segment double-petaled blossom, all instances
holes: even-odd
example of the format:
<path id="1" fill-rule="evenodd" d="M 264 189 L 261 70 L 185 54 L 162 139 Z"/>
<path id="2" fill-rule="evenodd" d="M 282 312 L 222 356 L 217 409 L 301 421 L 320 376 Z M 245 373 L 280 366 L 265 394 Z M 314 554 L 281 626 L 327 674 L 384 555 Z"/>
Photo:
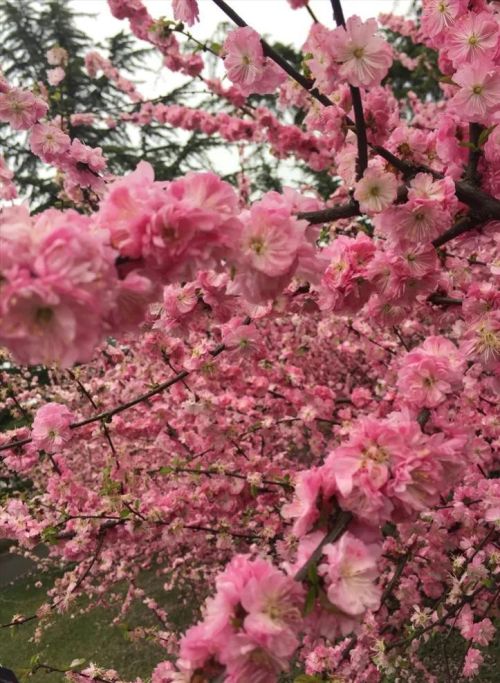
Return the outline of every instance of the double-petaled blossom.
<path id="1" fill-rule="evenodd" d="M 41 98 L 37 97 L 30 92 L 19 88 L 12 88 L 4 92 L 0 92 L 0 121 L 9 123 L 11 127 L 17 130 L 27 130 L 32 126 L 47 113 L 48 105 Z"/>
<path id="2" fill-rule="evenodd" d="M 356 188 L 354 193 L 354 197 L 358 202 L 362 211 L 368 213 L 376 213 L 382 211 L 390 206 L 397 196 L 397 180 L 394 174 L 386 172 L 379 168 L 374 167 L 368 169 L 364 172 L 363 176 L 356 184 Z"/>
<path id="3" fill-rule="evenodd" d="M 259 94 L 273 93 L 280 84 L 284 82 L 286 75 L 276 64 L 265 57 L 259 34 L 250 27 L 234 29 L 228 35 L 224 44 L 224 63 L 228 77 L 232 82 L 238 85 L 243 93 L 247 95 L 254 93 Z"/>
<path id="4" fill-rule="evenodd" d="M 235 252 L 237 275 L 235 282 L 238 291 L 242 292 L 249 300 L 257 303 L 275 296 L 285 288 L 293 276 L 303 271 L 310 271 L 310 260 L 314 253 L 314 247 L 306 231 L 307 225 L 306 221 L 297 219 L 292 213 L 292 206 L 290 200 L 273 192 L 265 194 L 263 199 L 253 204 L 249 210 L 239 214 L 242 225 Z"/>
<path id="5" fill-rule="evenodd" d="M 340 63 L 339 74 L 352 86 L 368 88 L 379 85 L 387 73 L 392 61 L 392 49 L 386 41 L 376 35 L 378 27 L 376 20 L 372 19 L 364 22 L 357 16 L 352 16 L 347 20 L 345 28 L 340 26 L 331 34 L 332 52 L 336 61 Z"/>
<path id="6" fill-rule="evenodd" d="M 2 262 L 3 286 L 0 293 L 1 342 L 11 348 L 19 361 L 26 364 L 60 362 L 64 367 L 78 361 L 89 360 L 106 327 L 106 317 L 113 308 L 117 275 L 114 266 L 114 252 L 107 243 L 107 233 L 94 229 L 90 218 L 73 211 L 61 212 L 51 208 L 31 219 L 24 208 L 13 207 L 4 211 L 0 218 L 3 249 Z"/>
<path id="7" fill-rule="evenodd" d="M 375 246 L 372 240 L 360 232 L 355 239 L 343 236 L 337 237 L 323 252 L 323 257 L 327 260 L 328 264 L 321 281 L 320 292 L 320 306 L 325 310 L 332 310 L 340 312 L 352 312 L 360 309 L 368 299 L 370 292 L 366 278 L 368 265 L 375 252 Z"/>
<path id="8" fill-rule="evenodd" d="M 30 139 L 30 144 L 32 151 L 44 161 L 48 163 L 58 162 L 62 165 L 70 148 L 71 138 L 58 127 L 52 124 L 48 124 L 36 123 L 31 130 Z"/>
<path id="9" fill-rule="evenodd" d="M 381 591 L 376 582 L 378 575 L 377 563 L 381 552 L 381 547 L 376 544 L 366 544 L 347 531 L 337 543 L 324 545 L 323 554 L 328 560 L 319 564 L 318 571 L 325 581 L 328 599 L 334 607 L 351 616 L 360 616 L 368 609 L 377 609 L 380 603 Z"/>
<path id="10" fill-rule="evenodd" d="M 405 402 L 418 407 L 434 408 L 444 401 L 449 393 L 455 388 L 460 386 L 464 365 L 464 359 L 452 342 L 445 338 L 437 337 L 428 337 L 422 346 L 416 348 L 406 355 L 398 375 L 398 387 Z"/>
<path id="11" fill-rule="evenodd" d="M 44 450 L 51 453 L 63 446 L 71 437 L 70 423 L 75 419 L 73 413 L 64 405 L 57 403 L 47 403 L 41 407 L 37 411 L 33 422 L 31 435 L 35 446 L 39 449 Z"/>
<path id="12" fill-rule="evenodd" d="M 288 668 L 288 662 L 298 645 L 298 630 L 300 626 L 304 595 L 301 585 L 263 559 L 251 559 L 247 556 L 237 555 L 216 579 L 216 595 L 207 601 L 203 620 L 197 625 L 188 630 L 181 640 L 179 666 L 180 671 L 191 671 L 198 670 L 201 675 L 217 669 L 217 662 L 225 667 L 228 681 L 256 680 L 254 681 L 273 682 L 280 673 Z"/>

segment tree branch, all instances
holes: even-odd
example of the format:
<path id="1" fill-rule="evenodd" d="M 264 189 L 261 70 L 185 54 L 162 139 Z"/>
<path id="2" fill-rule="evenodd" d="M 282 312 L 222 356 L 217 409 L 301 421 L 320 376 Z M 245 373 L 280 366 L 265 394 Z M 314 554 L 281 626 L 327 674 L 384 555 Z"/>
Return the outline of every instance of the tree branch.
<path id="1" fill-rule="evenodd" d="M 309 212 L 302 212 L 297 214 L 297 218 L 306 220 L 311 224 L 319 224 L 333 221 L 339 219 L 353 217 L 361 214 L 358 203 L 353 201 L 347 204 L 344 204 L 321 210 Z"/>
<path id="2" fill-rule="evenodd" d="M 323 548 L 328 544 L 337 541 L 345 532 L 349 524 L 353 517 L 352 513 L 344 510 L 339 510 L 334 526 L 331 531 L 327 534 L 325 536 L 313 552 L 307 561 L 297 572 L 293 578 L 297 581 L 302 581 L 307 577 L 310 567 L 317 565 L 318 562 L 323 552 Z"/>
<path id="3" fill-rule="evenodd" d="M 272 48 L 266 41 L 261 38 L 261 42 L 263 49 L 265 55 L 271 59 L 277 64 L 293 79 L 305 89 L 318 101 L 325 106 L 332 106 L 333 102 L 326 96 L 317 90 L 314 86 L 314 81 L 307 78 L 295 69 Z M 224 0 L 212 0 L 220 9 L 240 27 L 247 27 L 248 25 Z"/>

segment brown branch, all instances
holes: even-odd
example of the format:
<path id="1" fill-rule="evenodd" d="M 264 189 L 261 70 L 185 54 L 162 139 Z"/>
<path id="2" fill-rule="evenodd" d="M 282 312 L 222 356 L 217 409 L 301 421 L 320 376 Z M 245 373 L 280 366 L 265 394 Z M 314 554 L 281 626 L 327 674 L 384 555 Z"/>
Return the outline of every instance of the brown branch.
<path id="1" fill-rule="evenodd" d="M 312 566 L 316 566 L 322 555 L 324 546 L 330 543 L 333 543 L 339 539 L 345 532 L 349 524 L 353 517 L 352 513 L 344 510 L 339 510 L 335 523 L 330 532 L 326 534 L 311 555 L 307 561 L 297 572 L 294 577 L 295 580 L 300 582 L 305 580 L 307 578 L 309 570 Z"/>
<path id="2" fill-rule="evenodd" d="M 336 206 L 321 210 L 308 212 L 302 212 L 297 214 L 297 218 L 306 220 L 311 224 L 319 224 L 333 221 L 338 219 L 354 217 L 355 216 L 360 215 L 360 210 L 357 202 L 353 201 L 349 203 Z"/>
<path id="3" fill-rule="evenodd" d="M 473 219 L 469 214 L 459 219 L 454 225 L 432 241 L 433 246 L 437 248 L 451 240 L 473 229 L 478 226 L 478 222 Z"/>
<path id="4" fill-rule="evenodd" d="M 471 146 L 469 150 L 468 164 L 464 175 L 464 179 L 472 184 L 477 187 L 480 183 L 480 177 L 478 171 L 478 164 L 482 155 L 482 151 L 479 145 L 479 142 L 481 134 L 484 129 L 484 126 L 475 122 L 471 122 L 469 125 L 469 143 Z"/>

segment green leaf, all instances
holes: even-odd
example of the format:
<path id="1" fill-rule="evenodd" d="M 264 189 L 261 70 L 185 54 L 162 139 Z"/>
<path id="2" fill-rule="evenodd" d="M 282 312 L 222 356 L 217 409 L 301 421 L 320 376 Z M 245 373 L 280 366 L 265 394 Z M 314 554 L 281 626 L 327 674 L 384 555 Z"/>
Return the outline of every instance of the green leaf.
<path id="1" fill-rule="evenodd" d="M 42 531 L 41 538 L 44 543 L 51 544 L 55 544 L 59 541 L 58 536 L 57 528 L 53 526 L 48 526 Z"/>
<path id="2" fill-rule="evenodd" d="M 313 586 L 318 586 L 319 582 L 319 578 L 318 576 L 316 564 L 311 564 L 308 569 L 308 573 L 307 575 L 309 584 Z"/>
<path id="3" fill-rule="evenodd" d="M 317 586 L 315 585 L 310 585 L 307 593 L 303 613 L 305 617 L 312 612 L 315 604 L 318 593 Z"/>
<path id="4" fill-rule="evenodd" d="M 319 677 L 314 675 L 300 674 L 299 676 L 294 679 L 294 683 L 324 683 L 323 679 Z"/>
<path id="5" fill-rule="evenodd" d="M 485 144 L 488 139 L 490 135 L 497 126 L 499 124 L 495 124 L 491 126 L 483 129 L 479 136 L 478 141 L 478 146 L 480 147 Z"/>

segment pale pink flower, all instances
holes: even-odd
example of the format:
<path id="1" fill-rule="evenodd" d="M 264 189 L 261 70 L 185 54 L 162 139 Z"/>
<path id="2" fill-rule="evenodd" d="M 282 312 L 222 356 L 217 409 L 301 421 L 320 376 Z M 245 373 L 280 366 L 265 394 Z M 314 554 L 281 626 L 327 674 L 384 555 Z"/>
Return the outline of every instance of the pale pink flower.
<path id="1" fill-rule="evenodd" d="M 482 60 L 471 64 L 467 64 L 458 69 L 453 78 L 454 81 L 460 88 L 450 101 L 450 106 L 461 119 L 468 121 L 482 122 L 487 120 L 488 116 L 500 110 L 500 73 L 497 66 L 490 62 Z"/>
<path id="2" fill-rule="evenodd" d="M 13 171 L 9 169 L 3 157 L 0 154 L 0 199 L 9 200 L 13 199 L 17 197 L 17 190 L 12 180 L 14 176 Z"/>
<path id="3" fill-rule="evenodd" d="M 224 44 L 224 50 L 225 54 L 224 63 L 229 78 L 232 82 L 242 86 L 250 86 L 260 79 L 263 73 L 264 67 L 264 56 L 262 47 L 258 33 L 249 27 L 235 29 L 229 33 Z"/>
<path id="4" fill-rule="evenodd" d="M 289 669 L 289 659 L 281 656 L 263 647 L 245 634 L 241 633 L 228 639 L 220 656 L 221 660 L 227 667 L 225 683 L 241 683 L 245 681 L 256 683 L 276 683 L 281 673 Z"/>
<path id="5" fill-rule="evenodd" d="M 51 452 L 58 449 L 71 439 L 71 433 L 70 425 L 74 419 L 73 413 L 65 406 L 58 403 L 47 403 L 37 410 L 33 423 L 31 435 L 35 446 L 40 450 Z"/>
<path id="6" fill-rule="evenodd" d="M 59 67 L 56 67 L 47 71 L 47 77 L 48 83 L 52 86 L 56 86 L 63 80 L 65 76 L 65 72 L 63 68 Z"/>
<path id="7" fill-rule="evenodd" d="M 377 609 L 380 603 L 381 591 L 374 581 L 378 578 L 377 563 L 381 550 L 377 544 L 366 544 L 347 531 L 336 544 L 327 544 L 322 550 L 328 561 L 319 565 L 318 570 L 319 574 L 324 577 L 327 587 L 327 595 L 330 602 L 337 608 L 346 614 L 356 616 L 362 615 L 367 609 Z"/>
<path id="8" fill-rule="evenodd" d="M 295 479 L 295 491 L 293 501 L 283 506 L 281 512 L 282 516 L 286 519 L 295 519 L 292 530 L 295 537 L 300 537 L 310 531 L 316 521 L 318 520 L 320 512 L 318 506 L 318 502 L 322 492 L 322 486 L 324 478 L 322 470 L 317 468 L 312 468 L 298 473 Z"/>
<path id="9" fill-rule="evenodd" d="M 449 215 L 442 207 L 441 203 L 432 200 L 414 199 L 403 205 L 394 205 L 377 215 L 375 222 L 377 229 L 393 243 L 403 247 L 410 245 L 426 243 L 430 242 L 449 227 Z"/>
<path id="10" fill-rule="evenodd" d="M 68 52 L 63 48 L 59 46 L 55 46 L 48 50 L 46 54 L 47 59 L 48 63 L 52 66 L 57 66 L 66 65 L 68 61 Z"/>
<path id="11" fill-rule="evenodd" d="M 362 178 L 357 182 L 354 197 L 358 202 L 362 211 L 368 213 L 374 213 L 382 211 L 392 204 L 397 195 L 397 181 L 394 174 L 385 172 L 379 168 L 368 168 L 364 173 Z"/>
<path id="12" fill-rule="evenodd" d="M 173 13 L 176 20 L 184 22 L 191 26 L 199 20 L 199 12 L 197 0 L 172 0 Z"/>
<path id="13" fill-rule="evenodd" d="M 390 467 L 400 445 L 399 437 L 379 419 L 368 416 L 361 419 L 351 432 L 349 441 L 344 445 L 338 447 L 330 452 L 325 462 L 325 478 L 333 477 L 338 488 L 342 495 L 349 495 L 355 485 L 356 474 L 362 470 L 369 479 L 373 488 L 379 489 L 386 483 L 390 475 Z"/>
<path id="14" fill-rule="evenodd" d="M 376 20 L 370 19 L 365 23 L 357 16 L 351 16 L 346 23 L 346 28 L 339 27 L 331 34 L 332 51 L 336 60 L 341 63 L 340 70 L 340 75 L 346 79 L 350 85 L 358 87 L 372 87 L 380 84 L 387 73 L 392 61 L 392 49 L 386 41 L 375 35 L 378 27 Z"/>

